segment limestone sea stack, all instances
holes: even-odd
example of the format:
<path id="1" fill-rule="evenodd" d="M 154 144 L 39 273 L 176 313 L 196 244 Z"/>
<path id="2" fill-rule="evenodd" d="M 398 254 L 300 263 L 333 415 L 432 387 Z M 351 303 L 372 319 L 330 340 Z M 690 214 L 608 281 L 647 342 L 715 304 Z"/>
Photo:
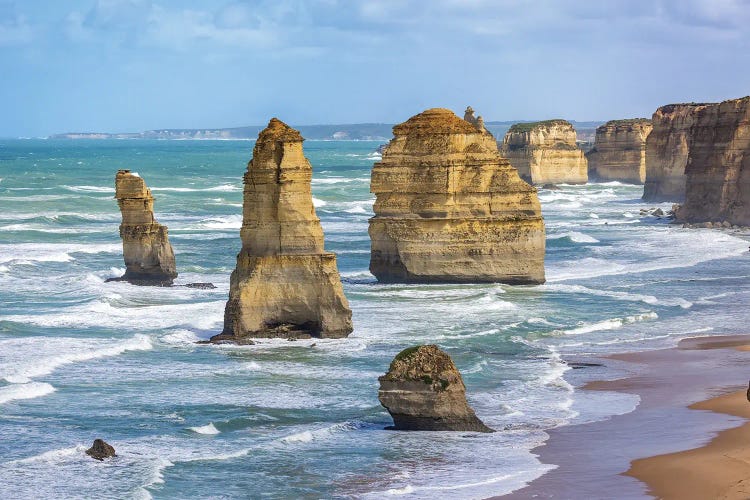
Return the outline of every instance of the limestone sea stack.
<path id="1" fill-rule="evenodd" d="M 727 225 L 750 226 L 750 96 L 696 109 L 693 114 L 688 159 L 685 169 L 686 177 L 686 190 L 685 203 L 677 210 L 676 219 L 685 222 L 721 222 Z"/>
<path id="2" fill-rule="evenodd" d="M 374 217 L 370 219 L 371 254 L 370 271 L 382 282 L 498 282 L 520 284 L 544 282 L 545 229 L 536 190 L 520 179 L 516 170 L 499 155 L 495 138 L 485 130 L 478 119 L 474 124 L 457 116 L 449 110 L 436 108 L 425 111 L 394 127 L 394 136 L 383 152 L 382 161 L 375 163 L 372 173 L 371 191 L 375 194 Z"/>
<path id="3" fill-rule="evenodd" d="M 392 416 L 395 430 L 436 431 L 459 431 L 492 432 L 475 414 L 466 399 L 466 389 L 460 374 L 450 357 L 435 345 L 423 345 L 406 349 L 397 355 L 392 362 L 387 373 L 379 378 L 380 388 L 378 395 L 381 403 Z"/>
<path id="4" fill-rule="evenodd" d="M 242 248 L 237 258 L 237 266 L 231 276 L 229 298 L 226 306 L 223 332 L 210 340 L 244 342 L 253 337 L 283 337 L 292 338 L 309 337 L 336 338 L 345 337 L 352 331 L 351 312 L 341 284 L 334 253 L 325 252 L 322 227 L 313 207 L 311 189 L 312 166 L 303 153 L 303 138 L 297 131 L 274 117 L 258 137 L 244 179 L 243 220 L 241 231 Z"/>
<path id="5" fill-rule="evenodd" d="M 170 286 L 177 276 L 174 253 L 168 239 L 167 227 L 156 222 L 153 211 L 154 198 L 141 177 L 127 170 L 119 170 L 116 175 L 116 197 L 122 216 L 122 221 L 119 232 L 123 242 L 123 250 L 126 272 L 122 277 L 113 279 L 115 281 L 126 281 L 138 285 Z"/>
<path id="6" fill-rule="evenodd" d="M 646 168 L 646 140 L 653 127 L 649 119 L 640 119 L 613 120 L 597 128 L 594 147 L 586 155 L 588 161 L 589 179 L 603 181 L 617 181 L 636 184 L 643 184 L 645 180 Z"/>
<path id="7" fill-rule="evenodd" d="M 584 184 L 588 181 L 587 163 L 584 153 L 577 145 L 576 131 L 569 121 L 558 119 L 536 122 L 514 124 L 508 131 L 503 140 L 501 155 L 509 160 L 523 179 L 532 184 L 558 183 L 577 184 Z"/>
<path id="8" fill-rule="evenodd" d="M 684 200 L 686 178 L 685 174 L 691 138 L 691 128 L 695 121 L 696 113 L 711 104 L 671 104 L 658 108 L 652 118 L 653 129 L 646 140 L 646 172 L 643 199 L 647 201 L 672 201 L 679 202 Z"/>

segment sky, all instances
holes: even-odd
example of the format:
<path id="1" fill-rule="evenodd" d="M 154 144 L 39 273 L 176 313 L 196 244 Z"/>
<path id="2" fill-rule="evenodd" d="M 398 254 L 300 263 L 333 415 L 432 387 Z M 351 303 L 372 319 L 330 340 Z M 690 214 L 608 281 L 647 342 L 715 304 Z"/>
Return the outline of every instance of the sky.
<path id="1" fill-rule="evenodd" d="M 39 136 L 72 131 L 130 132 L 163 128 L 211 128 L 265 124 L 272 115 L 296 125 L 375 122 L 396 124 L 429 107 L 446 107 L 460 113 L 469 103 L 486 121 L 561 118 L 581 121 L 650 116 L 658 106 L 676 102 L 710 102 L 750 95 L 750 0 L 103 0 L 0 0 L 0 137 Z"/>

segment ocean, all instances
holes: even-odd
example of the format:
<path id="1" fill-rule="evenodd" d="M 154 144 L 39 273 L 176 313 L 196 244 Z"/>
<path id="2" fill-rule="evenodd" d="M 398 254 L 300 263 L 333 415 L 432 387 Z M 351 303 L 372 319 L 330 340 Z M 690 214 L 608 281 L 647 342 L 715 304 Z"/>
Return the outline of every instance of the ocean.
<path id="1" fill-rule="evenodd" d="M 538 286 L 478 285 L 380 285 L 369 272 L 368 218 L 373 215 L 369 179 L 378 141 L 306 141 L 305 152 L 313 166 L 313 199 L 324 229 L 327 250 L 335 252 L 356 329 L 343 340 L 267 340 L 243 347 L 195 345 L 221 330 L 231 271 L 240 245 L 242 177 L 252 153 L 253 141 L 45 140 L 1 140 L 0 145 L 0 498 L 383 498 L 480 498 L 512 491 L 555 466 L 541 464 L 530 450 L 545 441 L 549 428 L 629 413 L 638 403 L 636 395 L 576 391 L 576 375 L 564 361 L 615 352 L 664 348 L 687 336 L 747 333 L 750 266 L 747 231 L 684 228 L 639 211 L 643 208 L 669 210 L 671 205 L 642 202 L 642 187 L 613 182 L 539 191 L 547 229 L 546 284 Z M 450 354 L 464 377 L 470 404 L 495 433 L 406 433 L 383 430 L 392 421 L 377 399 L 378 380 L 396 353 L 408 346 L 434 342 Z M 175 283 L 212 282 L 217 289 L 151 288 L 104 281 L 124 272 L 113 176 L 122 167 L 141 174 L 153 192 L 157 221 L 168 226 L 180 276 Z M 103 438 L 115 447 L 119 458 L 99 463 L 84 455 L 94 438 Z M 605 366 L 575 370 L 611 379 L 616 369 Z"/>

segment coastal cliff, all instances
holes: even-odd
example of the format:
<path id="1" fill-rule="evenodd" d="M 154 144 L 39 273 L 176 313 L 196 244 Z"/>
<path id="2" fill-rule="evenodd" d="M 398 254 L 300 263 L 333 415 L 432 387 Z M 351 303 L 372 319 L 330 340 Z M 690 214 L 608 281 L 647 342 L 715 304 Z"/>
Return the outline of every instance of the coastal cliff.
<path id="1" fill-rule="evenodd" d="M 394 137 L 384 150 L 381 161 L 374 164 L 371 181 L 371 192 L 375 193 L 374 217 L 370 219 L 371 254 L 370 271 L 382 282 L 477 282 L 544 283 L 545 230 L 536 189 L 524 182 L 510 163 L 499 155 L 495 138 L 477 124 L 461 119 L 448 109 L 433 108 L 425 111 L 394 127 Z"/>
<path id="2" fill-rule="evenodd" d="M 750 225 L 750 96 L 704 107 L 694 110 L 691 123 L 689 155 L 685 169 L 686 181 L 685 202 L 678 210 L 676 216 L 677 220 L 687 222 L 725 222 L 735 225 Z"/>
<path id="3" fill-rule="evenodd" d="M 347 336 L 352 330 L 351 313 L 341 283 L 334 254 L 324 251 L 323 231 L 312 202 L 311 185 L 312 167 L 303 153 L 303 138 L 298 132 L 274 117 L 266 129 L 260 132 L 244 177 L 243 222 L 241 230 L 242 249 L 238 255 L 236 270 L 231 274 L 229 300 L 226 306 L 223 332 L 210 340 L 215 342 L 224 341 L 246 342 L 251 337 L 309 337 L 338 338 Z"/>
<path id="4" fill-rule="evenodd" d="M 589 178 L 604 181 L 617 181 L 638 184 L 644 184 L 646 172 L 646 140 L 653 127 L 650 119 L 641 119 L 613 120 L 597 128 L 594 147 L 586 156 L 588 161 Z"/>
<path id="5" fill-rule="evenodd" d="M 174 253 L 168 239 L 167 227 L 156 222 L 153 211 L 154 198 L 141 177 L 127 170 L 119 170 L 116 175 L 115 183 L 116 191 L 115 195 L 122 215 L 122 222 L 119 229 L 123 244 L 123 253 L 127 272 L 121 277 L 111 281 L 127 281 L 133 284 L 140 285 L 169 286 L 177 276 Z"/>
<path id="6" fill-rule="evenodd" d="M 466 400 L 466 389 L 460 373 L 450 357 L 435 345 L 423 345 L 405 349 L 394 358 L 387 373 L 379 378 L 380 386 L 378 396 L 381 403 L 392 416 L 395 430 L 430 431 L 459 431 L 492 432 L 476 415 Z"/>
<path id="7" fill-rule="evenodd" d="M 512 166 L 516 168 L 523 179 L 533 184 L 557 183 L 584 184 L 588 181 L 587 162 L 583 152 L 576 144 L 576 131 L 568 121 L 557 119 L 539 122 L 514 124 L 508 131 L 503 140 L 501 155 L 509 160 Z"/>
<path id="8" fill-rule="evenodd" d="M 691 137 L 691 128 L 695 122 L 696 113 L 712 104 L 688 103 L 690 104 L 671 104 L 658 108 L 652 118 L 653 129 L 646 141 L 646 172 L 643 199 L 647 201 L 683 201 L 685 197 L 685 185 L 686 181 L 685 170 L 688 160 Z"/>

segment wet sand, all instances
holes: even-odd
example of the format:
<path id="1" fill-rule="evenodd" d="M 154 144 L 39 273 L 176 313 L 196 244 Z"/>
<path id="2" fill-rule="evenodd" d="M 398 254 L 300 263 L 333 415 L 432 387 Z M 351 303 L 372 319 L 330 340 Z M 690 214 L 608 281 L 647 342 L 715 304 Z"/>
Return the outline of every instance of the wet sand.
<path id="1" fill-rule="evenodd" d="M 502 498 L 650 498 L 656 496 L 669 499 L 750 498 L 750 463 L 750 405 L 745 394 L 750 374 L 748 370 L 750 335 L 684 339 L 676 348 L 568 361 L 602 363 L 622 372 L 622 379 L 601 381 L 601 370 L 593 367 L 568 372 L 581 391 L 611 391 L 636 395 L 641 401 L 634 411 L 598 422 L 574 424 L 550 430 L 550 440 L 534 451 L 543 463 L 556 464 L 556 468 L 525 487 Z"/>

